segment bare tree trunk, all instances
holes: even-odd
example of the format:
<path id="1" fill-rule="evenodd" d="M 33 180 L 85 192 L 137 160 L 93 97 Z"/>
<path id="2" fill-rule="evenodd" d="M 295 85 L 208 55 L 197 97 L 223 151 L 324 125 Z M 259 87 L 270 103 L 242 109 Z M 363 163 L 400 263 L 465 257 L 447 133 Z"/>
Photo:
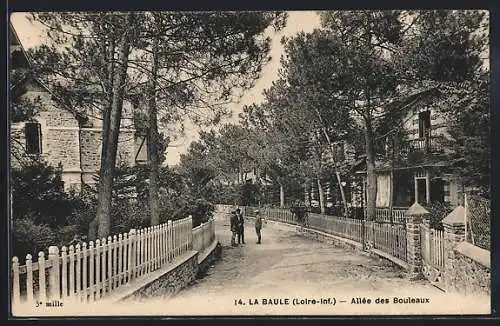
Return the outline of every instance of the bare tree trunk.
<path id="1" fill-rule="evenodd" d="M 282 183 L 279 183 L 280 187 L 280 208 L 284 208 L 285 206 L 285 196 L 284 187 Z"/>
<path id="2" fill-rule="evenodd" d="M 158 64 L 158 37 L 153 40 L 152 52 L 153 56 L 151 64 L 152 64 L 149 78 L 147 95 L 148 99 L 148 114 L 149 118 L 148 139 L 148 147 L 147 145 L 149 160 L 149 189 L 150 219 L 150 225 L 153 226 L 160 224 L 159 209 L 159 199 L 158 195 L 159 189 L 158 181 L 159 169 L 159 138 L 157 121 L 156 88 Z"/>
<path id="3" fill-rule="evenodd" d="M 98 190 L 98 200 L 96 217 L 98 222 L 97 237 L 102 238 L 109 236 L 111 226 L 111 217 L 112 191 L 113 181 L 116 159 L 118 140 L 120 129 L 122 110 L 123 106 L 124 84 L 127 76 L 128 58 L 130 48 L 129 31 L 125 31 L 121 38 L 118 53 L 118 62 L 113 81 L 112 99 L 110 116 L 109 131 L 105 152 L 101 159 L 101 166 Z M 130 24 L 134 13 L 129 13 L 128 20 Z"/>
<path id="4" fill-rule="evenodd" d="M 348 213 L 348 209 L 347 202 L 343 186 L 342 185 L 341 177 L 336 165 L 336 162 L 334 162 L 334 170 L 337 181 L 337 183 L 339 187 L 344 207 L 344 214 L 347 218 Z M 323 126 L 322 130 L 324 134 L 328 144 L 328 146 L 333 158 L 335 154 L 333 150 L 331 141 L 329 136 L 325 128 Z"/>
<path id="5" fill-rule="evenodd" d="M 110 123 L 111 106 L 113 99 L 113 91 L 111 86 L 108 90 L 109 94 L 108 102 L 106 106 L 103 110 L 102 122 L 101 143 L 101 150 L 100 171 L 104 170 L 104 162 L 103 157 L 105 156 L 108 149 L 108 139 L 109 135 Z M 103 56 L 108 62 L 106 68 L 107 78 L 110 83 L 113 83 L 114 70 L 113 59 L 115 51 L 115 45 L 114 40 L 110 40 L 110 45 L 107 50 L 104 44 L 102 51 Z M 95 240 L 98 235 L 98 223 L 99 225 L 97 214 L 89 224 L 88 237 L 89 240 Z"/>
<path id="6" fill-rule="evenodd" d="M 317 180 L 318 191 L 319 197 L 319 201 L 321 214 L 325 214 L 325 198 L 323 188 L 322 186 L 320 177 L 318 175 Z"/>
<path id="7" fill-rule="evenodd" d="M 366 216 L 368 220 L 374 220 L 375 218 L 376 203 L 377 187 L 377 177 L 375 171 L 375 154 L 373 140 L 374 140 L 372 127 L 370 119 L 365 119 L 365 143 L 366 149 L 367 181 L 367 208 L 366 206 L 367 215 Z"/>
<path id="8" fill-rule="evenodd" d="M 394 190 L 394 153 L 394 139 L 392 138 L 391 162 L 390 178 L 389 199 L 389 205 L 390 223 L 393 224 L 393 200 L 394 194 L 393 196 Z"/>

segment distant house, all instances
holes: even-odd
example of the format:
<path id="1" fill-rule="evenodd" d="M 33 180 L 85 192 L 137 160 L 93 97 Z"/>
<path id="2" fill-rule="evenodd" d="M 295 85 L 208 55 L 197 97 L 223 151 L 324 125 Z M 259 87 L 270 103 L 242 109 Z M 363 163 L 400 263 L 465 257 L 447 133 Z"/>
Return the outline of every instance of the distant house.
<path id="1" fill-rule="evenodd" d="M 321 164 L 324 172 L 321 181 L 321 187 L 324 195 L 325 207 L 329 208 L 336 207 L 338 208 L 343 207 L 342 197 L 335 171 L 340 173 L 341 184 L 349 207 L 362 207 L 362 176 L 354 175 L 350 173 L 352 166 L 356 164 L 360 152 L 356 145 L 349 141 L 347 134 L 344 138 L 332 140 L 331 147 L 333 148 L 328 148 L 326 144 L 322 145 L 321 156 Z M 305 203 L 313 207 L 319 207 L 319 188 L 316 180 L 305 186 Z M 314 137 L 321 137 L 321 135 L 311 133 L 309 140 L 310 145 L 318 142 Z"/>
<path id="2" fill-rule="evenodd" d="M 24 160 L 36 157 L 41 157 L 51 165 L 55 166 L 62 165 L 62 177 L 65 189 L 78 188 L 83 184 L 93 184 L 100 167 L 100 161 L 102 145 L 101 138 L 102 128 L 98 110 L 82 121 L 81 115 L 58 99 L 45 84 L 33 75 L 30 61 L 12 25 L 10 25 L 10 46 L 11 72 L 23 77 L 18 79 L 15 85 L 11 85 L 10 96 L 36 100 L 40 103 L 41 109 L 36 115 L 28 120 L 12 122 L 11 127 L 11 168 L 19 167 Z M 135 130 L 133 120 L 133 111 L 131 103 L 124 103 L 117 155 L 117 164 L 123 162 L 133 165 L 138 160 L 145 160 L 146 148 Z"/>
<path id="3" fill-rule="evenodd" d="M 402 115 L 400 122 L 406 136 L 404 139 L 397 139 L 394 147 L 395 160 L 391 150 L 383 150 L 389 148 L 388 139 L 381 140 L 378 145 L 379 151 L 376 164 L 377 182 L 377 189 L 376 206 L 380 208 L 394 207 L 405 209 L 417 201 L 425 207 L 433 202 L 448 203 L 455 206 L 461 201 L 462 184 L 457 176 L 452 173 L 447 158 L 452 140 L 449 133 L 451 119 L 437 107 L 430 105 L 423 105 L 419 108 L 415 107 Z M 363 158 L 356 168 L 356 173 L 364 177 L 364 193 L 366 193 L 366 165 Z"/>

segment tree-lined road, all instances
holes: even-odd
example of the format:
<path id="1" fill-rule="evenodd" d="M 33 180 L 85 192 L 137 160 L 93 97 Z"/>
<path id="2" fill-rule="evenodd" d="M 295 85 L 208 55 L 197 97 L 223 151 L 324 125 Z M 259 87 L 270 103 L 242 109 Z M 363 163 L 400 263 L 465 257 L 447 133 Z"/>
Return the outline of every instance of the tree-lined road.
<path id="1" fill-rule="evenodd" d="M 432 313 L 445 312 L 461 313 L 460 307 L 480 311 L 486 306 L 477 301 L 461 304 L 462 299 L 445 294 L 425 281 L 411 281 L 406 278 L 404 272 L 384 260 L 371 257 L 352 250 L 339 248 L 302 237 L 292 228 L 274 223 L 265 225 L 262 231 L 263 236 L 261 245 L 256 244 L 256 237 L 252 219 L 247 221 L 245 230 L 246 244 L 235 247 L 230 247 L 229 216 L 219 215 L 216 219 L 216 233 L 223 247 L 221 259 L 210 268 L 205 276 L 170 299 L 152 300 L 160 304 L 160 314 L 172 315 L 199 314 L 205 315 L 256 314 L 355 314 Z M 430 303 L 414 304 L 394 304 L 394 297 L 405 299 L 409 297 L 420 298 L 429 298 Z M 331 298 L 330 304 L 306 304 L 296 305 L 292 302 L 294 298 L 301 300 L 311 299 Z M 352 299 L 360 297 L 373 300 L 370 304 L 352 304 Z M 375 304 L 377 298 L 389 298 L 390 304 Z M 276 299 L 277 305 L 263 304 L 265 299 Z M 151 309 L 155 309 L 156 304 L 151 304 Z"/>

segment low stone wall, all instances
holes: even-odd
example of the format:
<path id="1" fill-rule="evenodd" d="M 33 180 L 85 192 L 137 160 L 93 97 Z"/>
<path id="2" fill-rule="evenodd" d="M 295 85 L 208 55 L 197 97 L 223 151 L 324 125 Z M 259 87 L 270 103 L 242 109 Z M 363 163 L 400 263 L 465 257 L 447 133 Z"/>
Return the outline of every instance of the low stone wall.
<path id="1" fill-rule="evenodd" d="M 140 286 L 133 292 L 119 301 L 128 300 L 140 300 L 145 298 L 170 296 L 175 294 L 195 280 L 198 272 L 198 252 L 192 251 L 185 255 L 184 255 L 182 260 L 174 262 L 170 267 L 166 269 L 159 275 L 154 275 L 149 282 Z"/>
<path id="2" fill-rule="evenodd" d="M 109 297 L 103 300 L 107 302 L 122 302 L 139 301 L 155 297 L 169 297 L 174 295 L 184 288 L 188 286 L 206 271 L 220 256 L 222 247 L 216 239 L 213 244 L 207 248 L 204 252 L 200 252 L 192 250 L 177 258 L 164 268 L 138 278 L 134 280 L 130 283 L 120 288 Z"/>
<path id="3" fill-rule="evenodd" d="M 202 276 L 220 257 L 222 251 L 222 247 L 220 243 L 218 241 L 215 246 L 206 257 L 206 258 L 201 261 L 200 260 L 198 266 L 197 275 L 198 277 Z"/>
<path id="4" fill-rule="evenodd" d="M 362 250 L 362 246 L 360 243 L 344 238 L 333 235 L 320 231 L 312 229 L 301 227 L 297 227 L 297 231 L 302 235 L 307 238 L 326 243 L 339 247 L 347 249 L 356 250 Z"/>
<path id="5" fill-rule="evenodd" d="M 454 256 L 452 262 L 452 268 L 447 270 L 446 278 L 449 278 L 447 283 L 451 285 L 448 291 L 458 292 L 467 295 L 473 295 L 482 294 L 491 295 L 491 290 L 490 259 L 488 251 L 475 246 L 469 243 L 461 242 L 454 250 Z"/>

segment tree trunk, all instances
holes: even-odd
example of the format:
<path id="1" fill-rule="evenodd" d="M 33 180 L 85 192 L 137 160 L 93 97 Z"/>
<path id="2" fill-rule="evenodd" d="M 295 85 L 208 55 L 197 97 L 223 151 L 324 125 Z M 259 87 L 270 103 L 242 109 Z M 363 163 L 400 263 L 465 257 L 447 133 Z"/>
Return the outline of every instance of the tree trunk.
<path id="1" fill-rule="evenodd" d="M 128 31 L 122 35 L 118 52 L 118 64 L 114 75 L 110 116 L 109 131 L 105 152 L 101 159 L 101 166 L 98 189 L 98 198 L 96 218 L 98 222 L 97 229 L 97 238 L 103 238 L 109 236 L 111 227 L 111 217 L 112 191 L 113 181 L 116 159 L 119 131 L 120 131 L 121 117 L 123 105 L 124 85 L 127 76 L 128 58 L 130 47 Z M 127 20 L 131 22 L 133 15 L 131 12 Z"/>
<path id="2" fill-rule="evenodd" d="M 148 99 L 148 114 L 149 118 L 148 139 L 148 147 L 147 145 L 149 160 L 148 158 L 149 168 L 149 191 L 150 217 L 150 225 L 153 226 L 160 224 L 159 209 L 159 199 L 158 195 L 159 189 L 158 181 L 159 169 L 159 138 L 157 120 L 156 90 L 158 63 L 158 40 L 156 37 L 153 42 L 152 50 L 153 56 L 151 64 L 152 64 L 149 78 L 147 95 Z"/>
<path id="3" fill-rule="evenodd" d="M 101 149 L 100 172 L 105 168 L 104 163 L 103 157 L 105 156 L 108 149 L 108 143 L 110 120 L 111 109 L 111 105 L 113 100 L 113 91 L 111 86 L 107 91 L 109 92 L 108 101 L 107 105 L 103 110 L 102 121 L 101 144 Z M 113 75 L 114 71 L 113 64 L 113 59 L 115 51 L 115 47 L 114 40 L 110 40 L 110 45 L 107 50 L 104 45 L 102 52 L 103 57 L 108 61 L 106 69 L 107 78 L 111 85 L 113 81 Z M 89 224 L 88 237 L 89 240 L 95 240 L 98 236 L 98 219 L 97 214 Z"/>
<path id="4" fill-rule="evenodd" d="M 337 181 L 337 183 L 339 187 L 344 207 L 344 216 L 348 217 L 348 209 L 347 202 L 342 184 L 340 173 L 337 168 L 336 162 L 333 162 L 334 164 L 335 173 Z M 332 155 L 332 157 L 335 157 L 335 154 L 333 150 L 331 141 L 329 136 L 325 128 L 323 126 L 322 130 L 324 134 L 328 144 L 328 146 Z"/>
<path id="5" fill-rule="evenodd" d="M 317 181 L 318 191 L 319 197 L 319 201 L 321 214 L 325 214 L 325 198 L 323 189 L 320 178 L 318 176 Z"/>
<path id="6" fill-rule="evenodd" d="M 393 196 L 394 188 L 394 158 L 395 160 L 394 154 L 395 156 L 394 149 L 394 138 L 390 138 L 392 139 L 391 161 L 390 179 L 389 200 L 389 205 L 390 223 L 393 224 L 393 200 L 394 194 Z"/>
<path id="7" fill-rule="evenodd" d="M 368 118 L 365 121 L 365 143 L 366 149 L 367 181 L 367 204 L 366 211 L 367 213 L 366 218 L 369 220 L 374 220 L 375 218 L 376 203 L 377 187 L 377 177 L 375 171 L 375 154 L 373 140 L 374 142 L 373 132 L 371 122 Z"/>
<path id="8" fill-rule="evenodd" d="M 284 208 L 285 206 L 285 196 L 284 187 L 282 183 L 279 183 L 280 187 L 280 208 Z"/>

